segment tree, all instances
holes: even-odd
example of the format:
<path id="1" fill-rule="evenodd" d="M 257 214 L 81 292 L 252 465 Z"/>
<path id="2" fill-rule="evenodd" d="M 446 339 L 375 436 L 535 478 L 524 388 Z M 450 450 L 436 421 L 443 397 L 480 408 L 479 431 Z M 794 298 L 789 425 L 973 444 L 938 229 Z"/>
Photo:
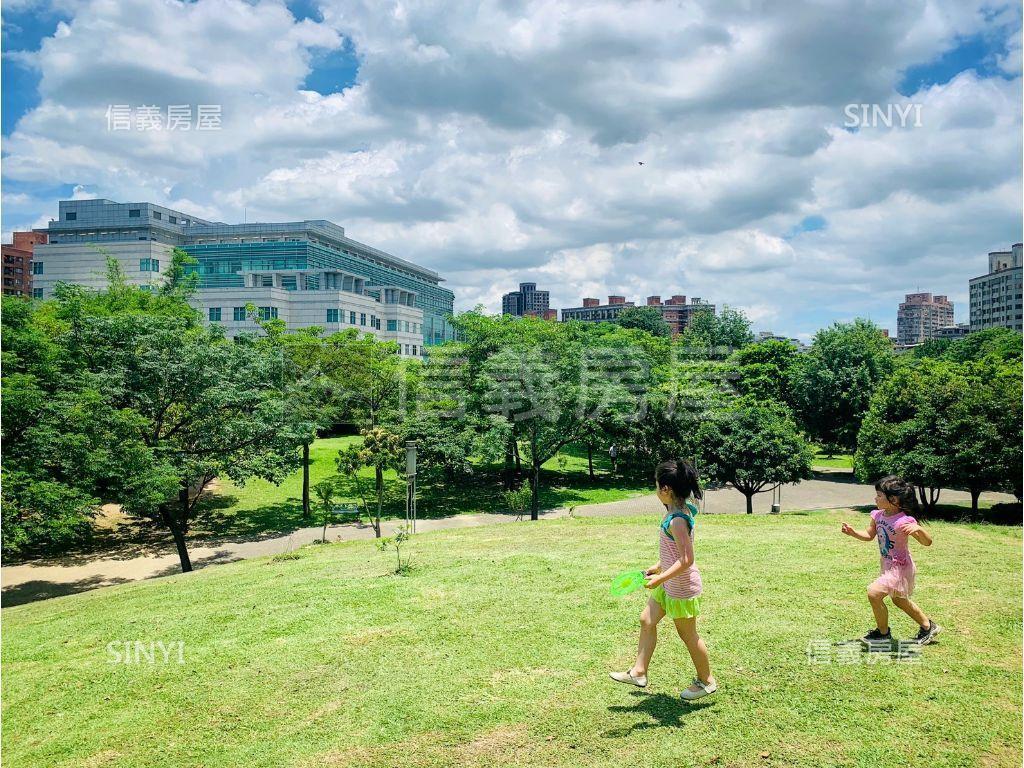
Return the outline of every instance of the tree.
<path id="1" fill-rule="evenodd" d="M 404 449 L 400 435 L 382 427 L 361 430 L 363 441 L 361 445 L 353 445 L 339 451 L 336 463 L 339 474 L 352 479 L 364 504 L 368 507 L 360 473 L 364 467 L 370 467 L 374 469 L 375 480 L 374 489 L 376 500 L 376 512 L 372 519 L 372 523 L 376 537 L 381 538 L 381 521 L 384 497 L 384 472 L 390 469 L 399 471 L 404 457 Z"/>
<path id="2" fill-rule="evenodd" d="M 691 354 L 716 359 L 724 359 L 735 350 L 745 346 L 753 341 L 750 322 L 742 311 L 725 305 L 717 316 L 710 306 L 707 310 L 694 309 L 690 324 L 680 335 L 682 344 Z"/>
<path id="3" fill-rule="evenodd" d="M 337 398 L 344 408 L 344 414 L 351 423 L 364 425 L 370 428 L 383 424 L 393 426 L 400 420 L 405 370 L 395 342 L 379 342 L 370 334 L 359 334 L 354 328 L 330 335 L 325 341 L 323 369 Z"/>
<path id="4" fill-rule="evenodd" d="M 818 332 L 808 353 L 799 356 L 788 378 L 798 419 L 804 431 L 830 454 L 842 449 L 853 450 L 857 443 L 857 434 L 875 389 L 893 370 L 893 356 L 891 343 L 874 324 L 866 320 L 858 319 L 850 324 L 839 323 Z"/>
<path id="5" fill-rule="evenodd" d="M 617 324 L 624 328 L 630 328 L 642 330 L 654 336 L 667 337 L 671 336 L 671 328 L 663 318 L 661 313 L 654 307 L 642 306 L 640 307 L 630 307 L 622 311 L 616 320 Z"/>
<path id="6" fill-rule="evenodd" d="M 745 346 L 733 354 L 730 360 L 737 373 L 734 380 L 738 393 L 750 396 L 758 400 L 768 400 L 791 405 L 792 397 L 788 383 L 790 375 L 797 362 L 798 352 L 792 344 L 776 340 L 768 340 Z"/>
<path id="7" fill-rule="evenodd" d="M 860 431 L 855 464 L 859 478 L 868 482 L 887 474 L 898 474 L 916 485 L 921 502 L 927 512 L 933 512 L 943 487 L 963 488 L 971 492 L 973 513 L 978 513 L 978 497 L 983 490 L 1012 490 L 1019 495 L 1021 472 L 1021 365 L 1001 363 L 994 359 L 964 365 L 926 358 L 898 366 L 892 377 L 877 388 Z"/>
<path id="8" fill-rule="evenodd" d="M 797 430 L 788 409 L 775 403 L 759 403 L 749 400 L 743 400 L 704 421 L 697 430 L 699 471 L 706 480 L 731 485 L 746 496 L 748 514 L 752 514 L 752 499 L 754 495 L 782 484 L 797 482 L 810 477 L 812 452 Z"/>
<path id="9" fill-rule="evenodd" d="M 326 543 L 326 532 L 334 506 L 337 490 L 336 482 L 330 479 L 326 479 L 317 483 L 314 487 L 315 492 L 320 505 L 323 516 L 323 525 L 322 542 Z"/>

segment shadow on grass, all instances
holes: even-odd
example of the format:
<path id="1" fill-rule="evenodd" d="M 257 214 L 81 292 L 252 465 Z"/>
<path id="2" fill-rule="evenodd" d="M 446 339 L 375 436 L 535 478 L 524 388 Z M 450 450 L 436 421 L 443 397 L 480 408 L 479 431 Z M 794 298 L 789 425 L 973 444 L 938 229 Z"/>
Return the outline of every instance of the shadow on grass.
<path id="1" fill-rule="evenodd" d="M 610 712 L 627 714 L 632 713 L 646 715 L 648 719 L 641 720 L 627 727 L 617 728 L 606 731 L 601 735 L 606 738 L 624 738 L 635 732 L 653 728 L 672 727 L 680 727 L 684 725 L 682 721 L 683 716 L 702 708 L 713 705 L 713 700 L 707 700 L 690 703 L 683 702 L 679 697 L 663 693 L 650 693 L 635 691 L 630 694 L 637 701 L 629 706 L 614 705 L 607 708 Z"/>
<path id="2" fill-rule="evenodd" d="M 77 581 L 69 582 L 56 582 L 44 580 L 34 580 L 8 587 L 4 587 L 0 596 L 0 602 L 4 608 L 77 593 L 115 584 L 125 583 L 132 580 L 123 578 L 111 578 L 100 576 L 92 576 Z"/>

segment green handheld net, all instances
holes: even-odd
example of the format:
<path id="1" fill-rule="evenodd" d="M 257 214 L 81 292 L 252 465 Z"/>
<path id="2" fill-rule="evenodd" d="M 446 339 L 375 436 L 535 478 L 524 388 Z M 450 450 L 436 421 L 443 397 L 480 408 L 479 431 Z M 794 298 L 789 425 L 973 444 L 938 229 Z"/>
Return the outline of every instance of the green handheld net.
<path id="1" fill-rule="evenodd" d="M 610 589 L 612 595 L 617 597 L 629 594 L 644 586 L 645 582 L 645 577 L 643 571 L 629 571 L 619 575 L 613 579 Z"/>

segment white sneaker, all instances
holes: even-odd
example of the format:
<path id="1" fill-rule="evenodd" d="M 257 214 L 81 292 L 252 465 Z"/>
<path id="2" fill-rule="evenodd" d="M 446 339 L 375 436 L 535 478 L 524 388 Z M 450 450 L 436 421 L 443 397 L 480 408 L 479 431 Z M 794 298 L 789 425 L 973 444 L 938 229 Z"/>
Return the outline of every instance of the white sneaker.
<path id="1" fill-rule="evenodd" d="M 646 676 L 636 676 L 632 675 L 631 670 L 624 672 L 612 672 L 608 674 L 610 678 L 618 682 L 631 685 L 642 688 L 647 687 L 648 681 Z"/>
<path id="2" fill-rule="evenodd" d="M 687 701 L 693 701 L 709 695 L 717 691 L 717 682 L 706 683 L 695 677 L 690 688 L 684 689 L 680 694 L 682 700 Z M 696 687 L 696 691 L 691 689 Z"/>

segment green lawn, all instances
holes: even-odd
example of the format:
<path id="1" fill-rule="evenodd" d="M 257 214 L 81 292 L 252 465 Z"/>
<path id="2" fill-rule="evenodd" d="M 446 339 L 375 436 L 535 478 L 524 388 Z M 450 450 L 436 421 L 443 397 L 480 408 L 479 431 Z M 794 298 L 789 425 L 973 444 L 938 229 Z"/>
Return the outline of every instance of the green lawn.
<path id="1" fill-rule="evenodd" d="M 813 466 L 830 468 L 849 469 L 853 469 L 853 455 L 836 453 L 830 457 L 819 446 L 813 445 L 811 447 L 814 453 Z"/>
<path id="2" fill-rule="evenodd" d="M 6 765 L 58 767 L 307 766 L 711 766 L 1019 766 L 1021 762 L 1021 528 L 934 522 L 932 549 L 918 548 L 918 601 L 947 630 L 916 664 L 856 654 L 853 664 L 810 664 L 806 654 L 810 641 L 854 638 L 872 625 L 863 590 L 878 568 L 875 547 L 839 535 L 840 519 L 865 521 L 863 514 L 827 512 L 764 516 L 709 516 L 700 524 L 696 554 L 706 582 L 704 632 L 722 689 L 704 704 L 684 705 L 675 698 L 692 673 L 684 648 L 666 624 L 645 692 L 607 681 L 607 670 L 627 667 L 634 650 L 640 594 L 614 600 L 606 592 L 609 578 L 627 568 L 649 564 L 655 557 L 655 519 L 568 519 L 419 534 L 409 545 L 414 567 L 408 576 L 391 576 L 395 557 L 366 542 L 307 547 L 289 556 L 252 560 L 3 610 L 3 748 Z M 184 663 L 113 664 L 108 642 L 184 642 Z M 915 630 L 904 616 L 893 616 L 894 634 L 905 638 Z"/>
<path id="3" fill-rule="evenodd" d="M 204 512 L 193 527 L 192 536 L 242 537 L 286 532 L 311 524 L 301 516 L 301 470 L 294 473 L 278 486 L 262 480 L 253 480 L 240 487 L 225 479 L 204 505 Z M 620 500 L 649 492 L 649 484 L 611 476 L 608 456 L 595 450 L 595 479 L 590 481 L 586 450 L 570 446 L 563 450 L 564 465 L 555 457 L 542 467 L 541 509 L 547 509 Z M 495 474 L 500 468 L 479 466 L 476 476 L 460 479 L 458 483 L 420 482 L 418 489 L 418 515 L 423 519 L 457 514 L 508 511 L 501 496 L 502 487 Z M 311 448 L 310 486 L 335 472 L 335 459 L 339 450 L 360 440 L 358 436 L 318 439 Z M 404 517 L 405 485 L 397 473 L 390 471 L 385 474 L 386 486 L 385 517 Z M 358 501 L 358 495 L 353 483 L 344 483 L 340 501 Z M 372 489 L 373 471 L 368 469 L 362 472 L 367 488 Z"/>

